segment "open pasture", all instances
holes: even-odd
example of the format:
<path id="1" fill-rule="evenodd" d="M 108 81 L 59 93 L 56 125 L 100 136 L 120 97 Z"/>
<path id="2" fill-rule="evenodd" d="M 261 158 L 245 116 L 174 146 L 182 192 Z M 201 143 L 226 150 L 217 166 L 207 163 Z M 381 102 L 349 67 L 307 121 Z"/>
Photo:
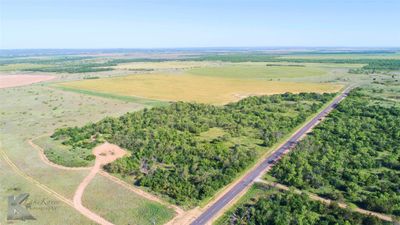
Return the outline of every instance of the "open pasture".
<path id="1" fill-rule="evenodd" d="M 131 102 L 121 101 L 117 99 L 99 97 L 53 89 L 46 86 L 34 85 L 12 88 L 0 89 L 0 196 L 0 224 L 7 224 L 6 218 L 7 208 L 7 196 L 30 192 L 29 201 L 36 201 L 57 202 L 56 207 L 42 209 L 38 206 L 30 211 L 37 221 L 20 222 L 26 224 L 84 224 L 94 224 L 74 209 L 47 192 L 37 187 L 38 183 L 46 186 L 66 198 L 71 200 L 77 187 L 87 174 L 87 170 L 62 170 L 49 166 L 41 160 L 38 150 L 29 145 L 28 140 L 44 134 L 53 132 L 56 127 L 82 125 L 90 122 L 95 122 L 107 116 L 116 116 L 143 108 L 143 105 Z M 94 210 L 117 224 L 128 224 L 128 222 L 121 222 L 114 219 L 120 215 L 131 215 L 123 218 L 134 224 L 147 224 L 139 221 L 151 221 L 155 216 L 157 225 L 173 217 L 173 212 L 166 207 L 152 202 L 143 197 L 129 193 L 128 197 L 110 199 L 104 198 L 102 204 L 98 204 Z M 96 191 L 93 195 L 84 193 L 84 203 L 87 203 L 89 208 L 93 207 L 92 202 L 98 203 L 99 196 L 108 196 L 114 193 L 126 193 L 126 189 L 107 179 L 96 179 L 95 183 L 91 184 L 89 188 L 93 187 Z M 20 176 L 3 158 L 3 151 L 11 161 L 24 175 L 29 176 L 29 180 Z M 154 207 L 153 214 L 129 214 L 134 210 L 141 212 L 147 211 L 149 207 Z M 101 214 L 108 209 L 123 205 L 115 215 L 111 210 L 108 214 Z M 36 143 L 45 148 L 49 146 L 45 139 L 41 138 Z M 55 145 L 54 149 L 61 153 L 62 149 Z M 32 182 L 31 178 L 38 182 Z"/>
<path id="2" fill-rule="evenodd" d="M 166 70 L 181 69 L 187 69 L 203 67 L 208 66 L 216 66 L 220 64 L 221 63 L 215 62 L 193 61 L 164 61 L 160 62 L 137 62 L 125 63 L 117 64 L 119 65 L 113 67 L 114 69 L 123 70 L 163 70 L 168 69 Z"/>
<path id="3" fill-rule="evenodd" d="M 323 76 L 328 73 L 328 69 L 311 65 L 300 64 L 292 63 L 273 63 L 264 62 L 260 63 L 234 63 L 219 67 L 215 67 L 195 68 L 188 71 L 189 74 L 196 75 L 218 77 L 230 78 L 251 79 L 270 79 L 291 78 L 312 77 L 319 76 Z"/>
<path id="4" fill-rule="evenodd" d="M 60 86 L 82 90 L 87 90 L 129 96 L 136 96 L 153 99 L 173 101 L 185 101 L 216 104 L 222 104 L 237 101 L 248 96 L 267 95 L 289 92 L 293 93 L 306 92 L 328 93 L 337 92 L 343 86 L 330 84 L 304 83 L 289 82 L 267 81 L 240 79 L 233 79 L 214 77 L 187 75 L 159 74 L 143 74 L 141 75 L 133 75 L 124 77 L 68 82 L 60 84 Z"/>

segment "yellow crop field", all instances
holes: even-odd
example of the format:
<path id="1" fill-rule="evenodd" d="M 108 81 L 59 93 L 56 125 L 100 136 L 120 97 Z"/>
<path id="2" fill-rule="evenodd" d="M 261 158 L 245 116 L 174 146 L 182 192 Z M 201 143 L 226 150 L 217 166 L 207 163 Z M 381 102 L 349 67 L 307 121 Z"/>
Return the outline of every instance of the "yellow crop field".
<path id="1" fill-rule="evenodd" d="M 225 78 L 188 75 L 164 74 L 143 74 L 139 75 L 133 75 L 122 77 L 78 81 L 62 83 L 60 85 L 71 88 L 82 90 L 87 90 L 99 92 L 129 96 L 134 96 L 155 99 L 173 101 L 186 101 L 216 104 L 222 104 L 237 101 L 248 96 L 277 94 L 288 92 L 296 93 L 303 92 L 315 92 L 319 93 L 328 92 L 337 92 L 343 86 L 339 85 L 314 83 L 285 82 L 273 81 L 263 81 Z"/>

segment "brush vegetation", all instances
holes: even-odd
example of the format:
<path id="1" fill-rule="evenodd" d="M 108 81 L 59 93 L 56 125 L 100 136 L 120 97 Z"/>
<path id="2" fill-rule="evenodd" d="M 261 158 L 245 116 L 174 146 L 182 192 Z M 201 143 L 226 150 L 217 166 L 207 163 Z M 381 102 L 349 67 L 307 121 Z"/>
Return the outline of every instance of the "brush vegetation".
<path id="1" fill-rule="evenodd" d="M 163 107 L 157 107 L 127 114 L 118 118 L 107 118 L 97 123 L 92 123 L 80 128 L 76 127 L 59 129 L 53 134 L 53 138 L 61 141 L 73 151 L 84 148 L 91 149 L 99 143 L 106 141 L 116 144 L 130 151 L 132 156 L 120 159 L 104 167 L 110 172 L 135 177 L 137 185 L 147 187 L 153 191 L 167 196 L 179 205 L 192 206 L 198 202 L 213 195 L 216 191 L 226 185 L 258 158 L 266 149 L 279 141 L 295 127 L 305 121 L 307 117 L 316 112 L 324 104 L 332 98 L 335 94 L 318 94 L 312 93 L 288 94 L 247 98 L 238 102 L 222 106 L 179 102 Z"/>
<path id="2" fill-rule="evenodd" d="M 241 203 L 237 205 L 234 209 L 225 214 L 221 219 L 217 221 L 217 225 L 256 225 L 260 224 L 277 225 L 289 224 L 330 225 L 389 225 L 391 223 L 380 220 L 372 216 L 365 215 L 341 208 L 335 204 L 327 205 L 318 201 L 311 200 L 306 194 L 299 194 L 289 191 L 279 191 L 273 188 L 259 184 L 255 184 L 244 197 Z"/>
<path id="3" fill-rule="evenodd" d="M 335 200 L 351 202 L 362 208 L 373 211 L 400 216 L 400 109 L 398 105 L 388 106 L 382 104 L 382 99 L 376 100 L 373 96 L 368 96 L 358 90 L 352 92 L 326 120 L 315 128 L 312 133 L 296 147 L 294 151 L 280 161 L 269 173 L 281 183 L 310 191 L 325 197 Z"/>

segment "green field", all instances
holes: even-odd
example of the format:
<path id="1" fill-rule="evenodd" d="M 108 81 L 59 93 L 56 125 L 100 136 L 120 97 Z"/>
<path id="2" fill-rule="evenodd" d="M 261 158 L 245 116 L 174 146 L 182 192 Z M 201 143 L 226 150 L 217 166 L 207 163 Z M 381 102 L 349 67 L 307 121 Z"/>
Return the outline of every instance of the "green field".
<path id="1" fill-rule="evenodd" d="M 318 76 L 323 76 L 327 74 L 327 70 L 319 67 L 307 65 L 297 64 L 292 64 L 288 66 L 284 64 L 260 63 L 239 63 L 237 64 L 229 64 L 225 66 L 215 67 L 205 67 L 192 69 L 188 70 L 189 74 L 204 76 L 245 79 L 258 79 L 263 80 L 285 78 L 296 78 Z"/>
<path id="2" fill-rule="evenodd" d="M 109 181 L 105 178 L 99 175 L 97 175 L 93 181 L 89 185 L 85 192 L 83 200 L 83 204 L 110 221 L 115 224 L 126 224 L 149 225 L 147 224 L 162 225 L 172 219 L 175 213 L 173 209 L 170 209 L 159 203 L 151 202 L 132 192 L 122 188 L 118 185 Z"/>

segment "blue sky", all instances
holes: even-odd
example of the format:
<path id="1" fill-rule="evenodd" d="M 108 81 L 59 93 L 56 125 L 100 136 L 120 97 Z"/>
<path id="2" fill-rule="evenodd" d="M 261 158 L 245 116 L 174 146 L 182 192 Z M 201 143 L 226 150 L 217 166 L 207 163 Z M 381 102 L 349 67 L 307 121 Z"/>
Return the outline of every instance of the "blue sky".
<path id="1" fill-rule="evenodd" d="M 81 0 L 0 0 L 0 48 L 134 48 L 209 47 L 311 46 L 400 47 L 400 0 L 237 0 Z"/>

